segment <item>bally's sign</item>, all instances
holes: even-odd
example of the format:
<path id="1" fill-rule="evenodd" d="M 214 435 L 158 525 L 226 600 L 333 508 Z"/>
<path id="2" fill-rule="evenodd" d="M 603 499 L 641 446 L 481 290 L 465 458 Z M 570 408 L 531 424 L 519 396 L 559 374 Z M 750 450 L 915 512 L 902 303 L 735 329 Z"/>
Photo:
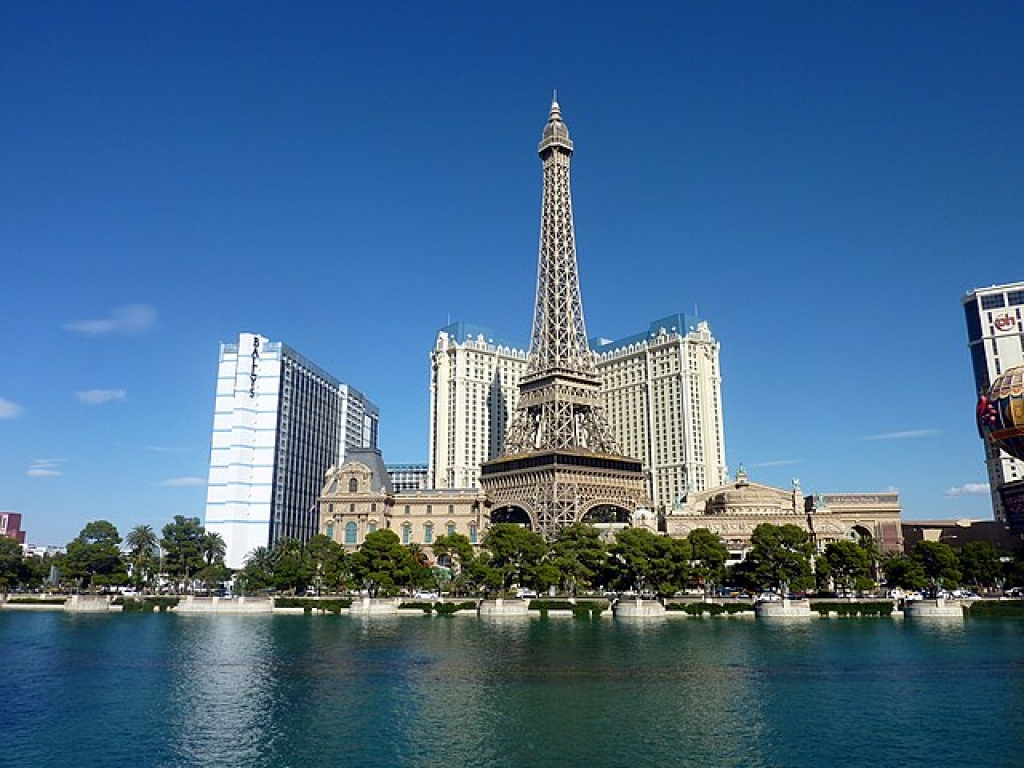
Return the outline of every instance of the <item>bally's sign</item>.
<path id="1" fill-rule="evenodd" d="M 992 321 L 997 331 L 1002 332 L 1014 331 L 1017 327 L 1017 319 L 1012 315 L 1008 313 L 1004 313 L 1001 315 L 994 317 Z"/>

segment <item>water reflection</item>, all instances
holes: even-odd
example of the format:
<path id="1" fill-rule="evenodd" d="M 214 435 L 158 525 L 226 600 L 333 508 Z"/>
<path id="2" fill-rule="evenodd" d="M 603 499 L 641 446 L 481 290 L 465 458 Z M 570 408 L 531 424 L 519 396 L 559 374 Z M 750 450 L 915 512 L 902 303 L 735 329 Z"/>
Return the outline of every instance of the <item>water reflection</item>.
<path id="1" fill-rule="evenodd" d="M 170 684 L 166 718 L 175 735 L 172 741 L 183 764 L 198 766 L 253 764 L 273 745 L 266 737 L 274 732 L 270 718 L 275 685 L 273 666 L 275 657 L 272 638 L 272 623 L 264 617 L 229 616 L 181 616 L 168 619 L 177 623 L 178 640 L 173 647 L 174 677 Z"/>

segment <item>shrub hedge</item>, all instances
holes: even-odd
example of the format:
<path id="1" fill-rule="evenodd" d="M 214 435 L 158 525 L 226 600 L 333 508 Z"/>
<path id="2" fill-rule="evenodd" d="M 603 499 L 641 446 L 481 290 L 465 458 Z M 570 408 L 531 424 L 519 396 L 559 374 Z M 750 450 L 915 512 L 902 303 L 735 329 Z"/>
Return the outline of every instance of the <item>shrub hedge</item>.
<path id="1" fill-rule="evenodd" d="M 706 613 L 710 616 L 729 615 L 753 611 L 753 605 L 745 602 L 723 604 L 719 603 L 689 602 L 687 603 L 667 603 L 666 609 L 672 611 L 683 611 L 689 615 L 699 617 Z"/>
<path id="2" fill-rule="evenodd" d="M 1024 617 L 1024 600 L 980 600 L 971 602 L 966 613 L 967 617 Z"/>
<path id="3" fill-rule="evenodd" d="M 122 612 L 137 612 L 150 613 L 156 611 L 164 612 L 178 605 L 179 601 L 179 596 L 147 596 L 140 598 L 121 598 Z"/>
<path id="4" fill-rule="evenodd" d="M 353 601 L 349 598 L 332 598 L 322 599 L 295 597 L 275 597 L 274 602 L 274 608 L 301 608 L 307 613 L 317 612 L 339 614 L 340 610 L 349 608 Z"/>
<path id="5" fill-rule="evenodd" d="M 535 599 L 530 601 L 528 609 L 532 611 L 539 611 L 543 617 L 550 611 L 561 612 L 570 612 L 576 617 L 583 618 L 598 617 L 608 608 L 609 604 L 608 600 L 579 600 L 572 602 L 565 600 Z"/>
<path id="6" fill-rule="evenodd" d="M 811 603 L 811 608 L 824 617 L 832 613 L 842 617 L 890 617 L 894 608 L 894 604 L 886 599 L 878 601 L 844 602 L 830 602 L 824 601 Z"/>

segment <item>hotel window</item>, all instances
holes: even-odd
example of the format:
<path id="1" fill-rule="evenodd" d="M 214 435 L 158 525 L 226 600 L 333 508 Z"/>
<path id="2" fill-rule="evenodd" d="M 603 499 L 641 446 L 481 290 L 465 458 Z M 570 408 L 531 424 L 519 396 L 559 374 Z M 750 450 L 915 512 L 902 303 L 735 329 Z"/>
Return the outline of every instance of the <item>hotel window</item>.
<path id="1" fill-rule="evenodd" d="M 350 478 L 348 486 L 349 493 L 356 493 L 358 489 L 358 482 L 356 478 Z"/>
<path id="2" fill-rule="evenodd" d="M 982 296 L 981 303 L 983 309 L 993 309 L 1005 307 L 1005 299 L 1003 294 L 998 294 L 996 295 Z"/>
<path id="3" fill-rule="evenodd" d="M 326 535 L 329 540 L 334 540 L 334 526 L 333 522 L 328 522 L 326 526 Z"/>
<path id="4" fill-rule="evenodd" d="M 349 508 L 349 513 L 351 514 L 355 514 L 356 510 L 355 505 L 354 503 L 350 503 Z"/>
<path id="5" fill-rule="evenodd" d="M 424 527 L 424 543 L 429 544 L 433 544 L 433 524 L 428 522 Z"/>
<path id="6" fill-rule="evenodd" d="M 354 522 L 348 522 L 345 527 L 345 544 L 357 544 L 357 524 Z"/>
<path id="7" fill-rule="evenodd" d="M 407 545 L 411 542 L 411 525 L 407 523 L 402 525 L 402 544 Z"/>
<path id="8" fill-rule="evenodd" d="M 405 515 L 409 515 L 411 511 L 410 506 L 411 505 L 404 505 L 404 513 Z"/>
<path id="9" fill-rule="evenodd" d="M 368 533 L 372 533 L 376 532 L 377 528 L 377 524 L 374 520 L 368 524 Z"/>
<path id="10" fill-rule="evenodd" d="M 450 536 L 456 534 L 456 525 L 452 522 L 448 522 L 446 528 L 446 533 Z"/>
<path id="11" fill-rule="evenodd" d="M 478 532 L 476 524 L 470 524 L 469 529 L 469 539 L 471 544 L 477 544 L 478 538 Z"/>

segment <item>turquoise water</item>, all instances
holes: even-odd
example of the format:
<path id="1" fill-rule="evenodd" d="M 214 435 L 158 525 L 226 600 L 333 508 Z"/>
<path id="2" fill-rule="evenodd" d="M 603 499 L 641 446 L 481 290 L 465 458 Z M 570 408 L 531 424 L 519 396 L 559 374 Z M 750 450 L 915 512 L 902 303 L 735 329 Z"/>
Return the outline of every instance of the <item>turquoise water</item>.
<path id="1" fill-rule="evenodd" d="M 917 622 L 883 619 L 810 620 L 775 623 L 750 619 L 671 619 L 655 623 L 563 618 L 487 621 L 471 616 L 433 617 L 90 615 L 0 611 L 0 640 L 7 652 L 0 680 L 0 709 L 3 725 L 0 765 L 63 766 L 427 766 L 1024 766 L 1024 621 L 1004 620 Z"/>

